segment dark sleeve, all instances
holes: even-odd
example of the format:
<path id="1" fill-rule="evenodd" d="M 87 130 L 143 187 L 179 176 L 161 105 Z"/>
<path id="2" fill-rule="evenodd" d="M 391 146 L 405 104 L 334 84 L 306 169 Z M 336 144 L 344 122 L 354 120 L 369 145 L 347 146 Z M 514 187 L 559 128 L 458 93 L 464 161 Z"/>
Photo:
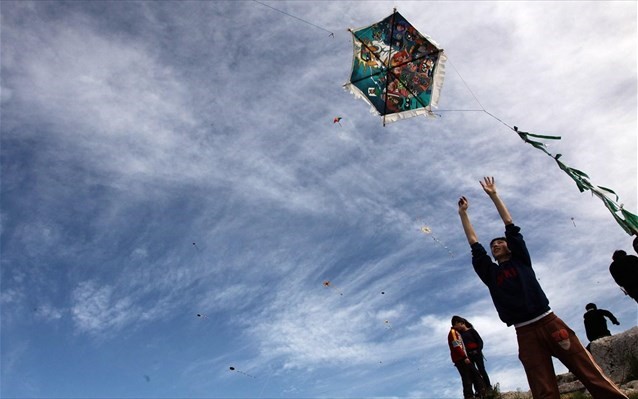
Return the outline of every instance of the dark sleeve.
<path id="1" fill-rule="evenodd" d="M 601 312 L 603 316 L 605 316 L 610 319 L 611 322 L 615 324 L 618 324 L 618 320 L 615 317 L 611 312 L 607 310 L 601 309 Z"/>
<path id="2" fill-rule="evenodd" d="M 512 257 L 517 259 L 526 265 L 531 267 L 531 259 L 524 240 L 519 227 L 513 224 L 507 224 L 505 231 L 505 235 L 508 245 L 509 250 L 512 252 Z"/>
<path id="3" fill-rule="evenodd" d="M 482 281 L 487 285 L 489 281 L 489 270 L 494 265 L 490 257 L 487 253 L 485 249 L 480 243 L 477 242 L 471 245 L 472 257 L 472 263 L 475 271 Z"/>
<path id="4" fill-rule="evenodd" d="M 610 264 L 609 271 L 617 285 L 623 286 L 622 276 L 621 278 L 620 273 L 620 271 L 619 270 L 621 266 L 620 266 L 618 261 L 614 261 Z"/>

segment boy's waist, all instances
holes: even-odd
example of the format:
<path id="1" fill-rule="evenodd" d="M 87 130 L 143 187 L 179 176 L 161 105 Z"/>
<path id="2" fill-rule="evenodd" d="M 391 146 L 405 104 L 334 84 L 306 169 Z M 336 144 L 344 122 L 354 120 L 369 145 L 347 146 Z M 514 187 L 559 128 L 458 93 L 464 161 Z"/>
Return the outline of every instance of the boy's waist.
<path id="1" fill-rule="evenodd" d="M 517 331 L 521 331 L 529 329 L 532 329 L 537 326 L 545 323 L 552 320 L 557 317 L 550 309 L 548 311 L 530 320 L 520 323 L 515 324 L 514 326 Z"/>

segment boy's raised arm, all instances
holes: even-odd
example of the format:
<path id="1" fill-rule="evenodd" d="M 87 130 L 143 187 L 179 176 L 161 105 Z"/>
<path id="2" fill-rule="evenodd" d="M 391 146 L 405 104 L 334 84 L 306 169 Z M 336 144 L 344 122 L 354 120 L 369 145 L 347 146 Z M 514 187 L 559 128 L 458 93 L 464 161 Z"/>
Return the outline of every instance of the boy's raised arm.
<path id="1" fill-rule="evenodd" d="M 462 225 L 467 238 L 469 244 L 472 245 L 478 241 L 477 236 L 470 221 L 467 211 L 469 204 L 468 200 L 463 196 L 458 200 L 458 212 L 461 219 Z"/>
<path id="2" fill-rule="evenodd" d="M 503 201 L 500 198 L 497 193 L 494 177 L 484 177 L 484 181 L 480 181 L 481 186 L 488 195 L 493 202 L 499 214 L 505 225 L 508 225 L 514 223 L 511 216 Z"/>

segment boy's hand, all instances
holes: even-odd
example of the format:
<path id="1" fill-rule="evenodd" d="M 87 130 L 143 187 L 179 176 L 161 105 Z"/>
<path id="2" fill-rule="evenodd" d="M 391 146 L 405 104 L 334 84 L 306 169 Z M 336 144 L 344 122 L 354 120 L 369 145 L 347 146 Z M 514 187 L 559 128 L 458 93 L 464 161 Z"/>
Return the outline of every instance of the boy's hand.
<path id="1" fill-rule="evenodd" d="M 462 196 L 458 201 L 458 209 L 459 213 L 467 211 L 467 210 L 469 207 L 469 203 L 466 197 Z"/>
<path id="2" fill-rule="evenodd" d="M 480 183 L 485 192 L 489 195 L 493 195 L 497 193 L 496 189 L 495 180 L 493 177 L 484 177 L 484 181 L 480 181 Z"/>

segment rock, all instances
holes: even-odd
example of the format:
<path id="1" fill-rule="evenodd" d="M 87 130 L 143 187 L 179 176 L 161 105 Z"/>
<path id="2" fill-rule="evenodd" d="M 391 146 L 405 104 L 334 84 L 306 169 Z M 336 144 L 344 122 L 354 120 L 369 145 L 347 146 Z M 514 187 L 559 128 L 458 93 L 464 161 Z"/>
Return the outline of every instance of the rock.
<path id="1" fill-rule="evenodd" d="M 567 383 L 559 384 L 559 391 L 561 394 L 577 392 L 580 392 L 585 390 L 584 386 L 580 381 L 576 380 L 576 381 L 569 382 Z"/>
<path id="2" fill-rule="evenodd" d="M 556 376 L 557 381 L 558 385 L 569 383 L 576 381 L 576 377 L 571 373 L 565 373 Z"/>
<path id="3" fill-rule="evenodd" d="M 518 391 L 514 392 L 505 392 L 500 394 L 499 399 L 532 399 L 532 396 L 530 392 L 523 392 Z"/>
<path id="4" fill-rule="evenodd" d="M 598 364 L 603 370 L 607 376 L 617 383 L 624 383 L 631 379 L 638 378 L 638 375 L 630 375 L 637 372 L 638 370 L 632 370 L 632 361 L 634 364 L 634 369 L 638 364 L 638 327 L 633 327 L 625 332 L 607 337 L 601 338 L 592 342 L 590 346 L 592 355 Z"/>

